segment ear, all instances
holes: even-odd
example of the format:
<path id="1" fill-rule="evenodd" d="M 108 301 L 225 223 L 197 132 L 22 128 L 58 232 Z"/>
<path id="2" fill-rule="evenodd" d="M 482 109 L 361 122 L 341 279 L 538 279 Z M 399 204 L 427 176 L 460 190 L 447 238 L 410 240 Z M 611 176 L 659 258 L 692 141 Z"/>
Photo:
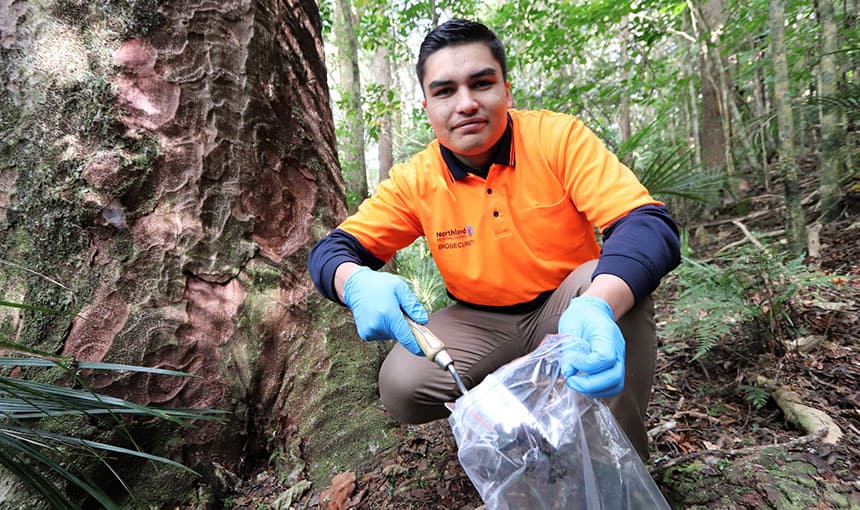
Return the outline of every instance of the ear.
<path id="1" fill-rule="evenodd" d="M 506 94 L 506 102 L 507 108 L 511 108 L 513 107 L 513 103 L 511 91 L 511 85 L 509 80 L 506 80 L 505 84 Z"/>

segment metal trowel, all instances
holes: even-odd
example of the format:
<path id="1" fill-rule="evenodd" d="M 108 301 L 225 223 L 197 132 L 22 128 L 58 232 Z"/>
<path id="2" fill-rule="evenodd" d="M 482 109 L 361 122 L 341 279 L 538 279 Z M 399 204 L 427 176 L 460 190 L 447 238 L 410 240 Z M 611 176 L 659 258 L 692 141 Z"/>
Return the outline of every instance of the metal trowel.
<path id="1" fill-rule="evenodd" d="M 450 372 L 463 396 L 457 400 L 457 404 L 463 406 L 467 419 L 478 420 L 509 434 L 514 434 L 526 429 L 539 436 L 546 436 L 544 429 L 518 398 L 514 395 L 491 373 L 471 393 L 467 390 L 442 340 L 425 326 L 417 323 L 404 315 L 420 347 L 428 359 L 434 362 L 444 370 Z M 455 407 L 451 402 L 445 405 L 453 411 Z"/>
<path id="2" fill-rule="evenodd" d="M 450 372 L 462 394 L 464 395 L 468 392 L 459 374 L 454 366 L 453 360 L 449 354 L 442 340 L 431 331 L 427 327 L 416 322 L 404 315 L 406 321 L 413 333 L 421 349 L 427 358 L 434 362 L 444 370 Z"/>

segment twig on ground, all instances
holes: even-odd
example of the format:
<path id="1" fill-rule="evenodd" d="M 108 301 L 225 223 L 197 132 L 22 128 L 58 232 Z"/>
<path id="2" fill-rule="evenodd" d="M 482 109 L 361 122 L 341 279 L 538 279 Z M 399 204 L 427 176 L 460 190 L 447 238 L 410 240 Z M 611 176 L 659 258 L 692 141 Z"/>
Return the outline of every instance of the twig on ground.
<path id="1" fill-rule="evenodd" d="M 704 419 L 709 421 L 713 423 L 719 423 L 722 421 L 718 418 L 698 411 L 690 410 L 682 410 L 684 411 L 679 411 L 674 414 L 672 418 L 678 418 L 682 416 L 690 416 L 694 418 Z"/>
<path id="2" fill-rule="evenodd" d="M 744 224 L 739 220 L 733 220 L 732 223 L 740 229 L 743 233 L 747 239 L 760 249 L 764 250 L 765 248 L 759 240 L 754 236 L 752 234 Z"/>
<path id="3" fill-rule="evenodd" d="M 659 469 L 666 469 L 675 465 L 704 456 L 718 456 L 716 457 L 745 455 L 772 448 L 781 448 L 785 449 L 808 443 L 822 438 L 827 433 L 826 429 L 821 429 L 811 434 L 790 440 L 783 443 L 778 443 L 754 446 L 736 449 L 712 450 L 701 450 L 670 459 L 664 462 L 658 461 L 655 463 Z"/>
<path id="4" fill-rule="evenodd" d="M 780 205 L 775 207 L 765 209 L 752 212 L 744 216 L 733 218 L 724 218 L 692 225 L 688 226 L 690 230 L 700 227 L 710 227 L 732 222 L 736 220 L 750 220 L 786 209 L 784 205 Z M 801 201 L 802 205 L 808 205 L 816 199 L 819 193 L 818 189 L 814 190 Z M 775 194 L 772 198 L 778 198 Z"/>
<path id="5" fill-rule="evenodd" d="M 744 244 L 749 242 L 749 238 L 745 237 L 745 238 L 729 243 L 725 245 L 715 252 L 716 255 L 724 251 Z M 758 234 L 758 236 L 764 238 L 769 237 L 773 237 L 785 234 L 785 229 L 779 229 L 774 231 Z"/>
<path id="6" fill-rule="evenodd" d="M 673 429 L 677 426 L 677 421 L 668 421 L 650 429 L 646 432 L 650 440 L 654 439 L 658 436 Z"/>
<path id="7" fill-rule="evenodd" d="M 692 230 L 699 227 L 707 227 L 716 226 L 732 222 L 736 220 L 748 220 L 767 215 L 784 208 L 782 206 L 777 208 L 760 210 L 738 218 L 726 218 L 690 226 L 689 228 Z"/>

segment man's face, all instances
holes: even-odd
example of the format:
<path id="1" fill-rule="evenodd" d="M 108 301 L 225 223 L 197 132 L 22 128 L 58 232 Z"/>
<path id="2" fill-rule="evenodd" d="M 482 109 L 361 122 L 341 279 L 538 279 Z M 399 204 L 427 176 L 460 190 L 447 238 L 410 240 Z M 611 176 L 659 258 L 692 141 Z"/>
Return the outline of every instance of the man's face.
<path id="1" fill-rule="evenodd" d="M 425 62 L 425 73 L 422 85 L 425 96 L 423 104 L 430 123 L 439 142 L 453 151 L 460 160 L 472 168 L 484 168 L 492 156 L 491 149 L 504 133 L 507 122 L 506 110 L 512 106 L 509 82 L 504 80 L 500 66 L 485 43 L 475 42 L 446 47 L 430 55 Z"/>

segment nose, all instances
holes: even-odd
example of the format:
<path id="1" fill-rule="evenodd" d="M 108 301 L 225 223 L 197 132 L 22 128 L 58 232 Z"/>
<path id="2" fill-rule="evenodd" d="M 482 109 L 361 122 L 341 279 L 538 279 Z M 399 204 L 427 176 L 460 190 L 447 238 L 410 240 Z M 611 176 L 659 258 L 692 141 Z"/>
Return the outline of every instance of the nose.
<path id="1" fill-rule="evenodd" d="M 478 104 L 471 90 L 467 87 L 463 87 L 457 94 L 457 99 L 456 104 L 458 112 L 464 114 L 472 114 L 476 112 L 478 108 Z"/>

